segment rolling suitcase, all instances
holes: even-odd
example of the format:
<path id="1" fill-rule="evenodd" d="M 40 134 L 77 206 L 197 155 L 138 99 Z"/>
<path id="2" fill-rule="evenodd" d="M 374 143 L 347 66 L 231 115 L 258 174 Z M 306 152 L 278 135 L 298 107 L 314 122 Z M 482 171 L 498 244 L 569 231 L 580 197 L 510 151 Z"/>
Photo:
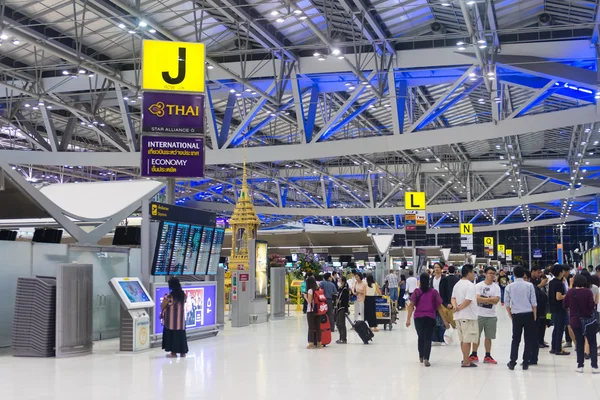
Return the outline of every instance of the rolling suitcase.
<path id="1" fill-rule="evenodd" d="M 353 323 L 348 315 L 346 315 L 347 320 L 357 333 L 364 344 L 369 344 L 369 341 L 372 341 L 374 335 L 368 325 L 365 321 L 356 321 Z"/>
<path id="2" fill-rule="evenodd" d="M 329 345 L 331 342 L 332 338 L 330 322 L 327 314 L 325 314 L 320 316 L 320 320 L 321 340 L 321 344 L 324 346 Z"/>

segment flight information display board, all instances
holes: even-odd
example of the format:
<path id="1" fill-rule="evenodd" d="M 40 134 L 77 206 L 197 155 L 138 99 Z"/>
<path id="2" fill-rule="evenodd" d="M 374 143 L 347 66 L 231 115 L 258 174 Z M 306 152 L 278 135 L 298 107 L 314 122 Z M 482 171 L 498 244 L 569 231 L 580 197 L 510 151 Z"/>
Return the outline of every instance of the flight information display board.
<path id="1" fill-rule="evenodd" d="M 188 239 L 188 235 L 190 228 L 190 224 L 184 224 L 178 223 L 175 231 L 175 235 L 173 245 L 172 257 L 170 263 L 169 274 L 180 274 L 182 270 L 184 263 L 186 254 L 186 250 Z"/>
<path id="2" fill-rule="evenodd" d="M 191 275 L 195 273 L 195 268 L 198 256 L 200 245 L 200 243 L 203 227 L 199 226 L 191 225 L 188 237 L 185 260 L 184 263 L 183 268 L 181 273 L 185 275 Z"/>
<path id="3" fill-rule="evenodd" d="M 172 254 L 174 237 L 176 232 L 177 223 L 169 222 L 162 222 L 159 229 L 157 244 L 155 252 L 152 273 L 154 275 L 167 275 L 169 270 L 169 266 Z"/>
<path id="4" fill-rule="evenodd" d="M 202 275 L 206 274 L 210 257 L 210 251 L 214 230 L 214 228 L 204 227 L 201 238 L 198 260 L 196 264 L 196 274 Z"/>
<path id="5" fill-rule="evenodd" d="M 210 260 L 208 269 L 207 274 L 210 275 L 216 275 L 218 269 L 220 257 L 221 250 L 225 234 L 225 229 L 215 228 L 214 235 L 210 252 Z"/>

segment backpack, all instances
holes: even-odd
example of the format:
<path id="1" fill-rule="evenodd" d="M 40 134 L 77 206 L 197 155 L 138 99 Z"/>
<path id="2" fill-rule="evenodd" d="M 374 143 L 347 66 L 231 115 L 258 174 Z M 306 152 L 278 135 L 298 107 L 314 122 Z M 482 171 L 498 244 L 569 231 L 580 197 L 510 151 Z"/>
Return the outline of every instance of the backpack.
<path id="1" fill-rule="evenodd" d="M 317 314 L 318 315 L 322 315 L 327 314 L 328 308 L 326 300 L 326 297 L 322 288 L 320 288 L 313 294 L 314 309 Z"/>

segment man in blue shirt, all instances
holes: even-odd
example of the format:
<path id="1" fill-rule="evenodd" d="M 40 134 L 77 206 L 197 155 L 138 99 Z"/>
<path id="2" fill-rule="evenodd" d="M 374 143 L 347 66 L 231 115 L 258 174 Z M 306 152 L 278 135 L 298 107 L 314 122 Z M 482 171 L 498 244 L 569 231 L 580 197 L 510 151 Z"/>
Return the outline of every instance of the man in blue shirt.
<path id="1" fill-rule="evenodd" d="M 328 309 L 327 313 L 332 332 L 336 331 L 335 330 L 334 315 L 334 296 L 337 292 L 337 287 L 332 281 L 332 275 L 328 272 L 323 275 L 323 281 L 319 283 L 325 294 Z"/>
<path id="2" fill-rule="evenodd" d="M 535 341 L 535 324 L 537 309 L 537 301 L 533 284 L 526 282 L 523 278 L 525 275 L 525 269 L 520 266 L 516 266 L 513 271 L 515 281 L 507 286 L 505 293 L 505 303 L 508 314 L 512 321 L 513 328 L 510 361 L 507 365 L 509 369 L 513 370 L 517 363 L 518 354 L 521 338 L 524 332 L 525 349 L 524 354 L 524 358 L 522 366 L 523 370 L 527 370 L 529 366 L 529 357 L 532 353 L 532 346 L 539 345 Z"/>

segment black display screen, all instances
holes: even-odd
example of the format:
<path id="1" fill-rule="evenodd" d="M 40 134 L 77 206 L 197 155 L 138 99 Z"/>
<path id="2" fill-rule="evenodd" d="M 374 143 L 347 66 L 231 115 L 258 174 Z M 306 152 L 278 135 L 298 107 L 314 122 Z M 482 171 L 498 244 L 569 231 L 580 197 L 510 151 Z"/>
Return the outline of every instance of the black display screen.
<path id="1" fill-rule="evenodd" d="M 157 243 L 152 271 L 152 275 L 167 275 L 169 270 L 169 266 L 172 254 L 174 237 L 175 237 L 177 224 L 172 222 L 162 222 L 159 229 Z"/>
<path id="2" fill-rule="evenodd" d="M 196 265 L 196 274 L 201 275 L 205 275 L 207 272 L 208 264 L 210 257 L 210 252 L 214 230 L 214 228 L 210 227 L 204 227 L 201 238 L 200 247 L 198 258 Z"/>
<path id="3" fill-rule="evenodd" d="M 178 223 L 176 228 L 173 246 L 172 256 L 169 269 L 169 274 L 180 274 L 183 267 L 186 254 L 186 250 L 188 235 L 190 229 L 190 225 L 186 224 Z"/>
<path id="4" fill-rule="evenodd" d="M 210 260 L 208 269 L 207 274 L 209 275 L 213 275 L 217 274 L 218 266 L 220 258 L 220 255 L 225 233 L 224 229 L 215 228 L 214 235 L 210 252 Z"/>
<path id="5" fill-rule="evenodd" d="M 197 260 L 200 247 L 200 243 L 203 227 L 199 226 L 191 225 L 188 237 L 187 243 L 186 254 L 182 272 L 182 274 L 186 275 L 190 275 L 195 273 L 195 267 Z"/>

